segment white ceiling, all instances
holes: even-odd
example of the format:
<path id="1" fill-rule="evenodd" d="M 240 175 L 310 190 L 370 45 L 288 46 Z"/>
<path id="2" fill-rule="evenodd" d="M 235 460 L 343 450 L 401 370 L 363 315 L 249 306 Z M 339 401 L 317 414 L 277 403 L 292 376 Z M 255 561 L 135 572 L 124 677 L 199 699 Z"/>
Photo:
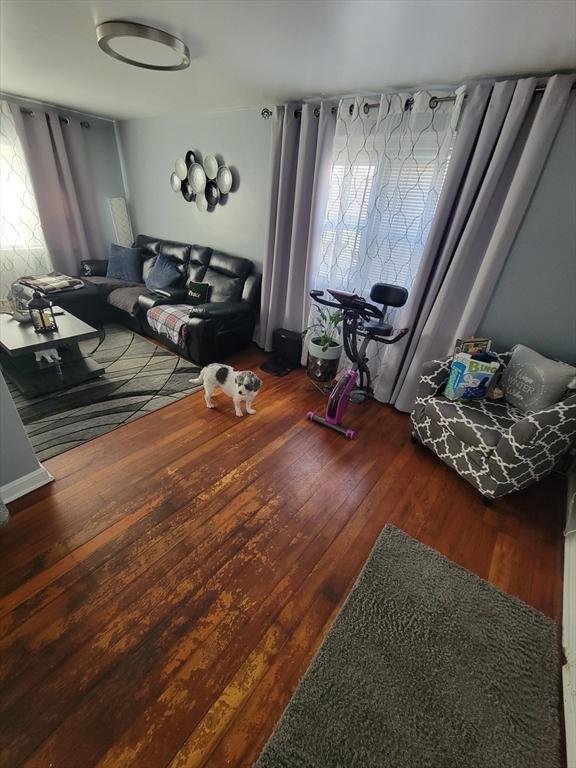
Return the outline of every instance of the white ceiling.
<path id="1" fill-rule="evenodd" d="M 124 118 L 268 105 L 296 98 L 382 90 L 387 87 L 454 83 L 483 76 L 547 72 L 576 68 L 576 0 L 0 0 L 0 88 L 6 92 L 112 117 Z M 96 45 L 94 25 L 111 19 L 126 19 L 154 25 L 179 35 L 191 48 L 191 68 L 180 72 L 154 72 L 131 67 L 105 56 Z"/>

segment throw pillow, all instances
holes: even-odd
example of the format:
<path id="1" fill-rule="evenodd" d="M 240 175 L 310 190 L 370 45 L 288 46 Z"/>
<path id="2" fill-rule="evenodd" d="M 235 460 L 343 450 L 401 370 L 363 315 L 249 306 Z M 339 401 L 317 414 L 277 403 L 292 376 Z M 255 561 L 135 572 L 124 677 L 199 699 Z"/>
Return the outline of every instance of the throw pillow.
<path id="1" fill-rule="evenodd" d="M 560 401 L 568 389 L 576 383 L 576 368 L 565 363 L 548 359 L 537 352 L 522 345 L 516 345 L 512 350 L 512 356 L 502 376 L 501 385 L 506 401 L 524 413 L 536 412 L 551 406 Z"/>
<path id="2" fill-rule="evenodd" d="M 142 250 L 139 248 L 130 248 L 115 244 L 111 244 L 110 253 L 107 269 L 106 276 L 134 283 L 142 283 Z"/>
<path id="3" fill-rule="evenodd" d="M 167 290 L 181 285 L 183 281 L 183 276 L 177 265 L 163 254 L 159 254 L 153 266 L 145 280 L 146 287 L 152 292 L 156 290 Z"/>
<path id="4" fill-rule="evenodd" d="M 187 285 L 187 303 L 195 306 L 208 303 L 210 294 L 211 286 L 207 283 L 189 281 Z"/>

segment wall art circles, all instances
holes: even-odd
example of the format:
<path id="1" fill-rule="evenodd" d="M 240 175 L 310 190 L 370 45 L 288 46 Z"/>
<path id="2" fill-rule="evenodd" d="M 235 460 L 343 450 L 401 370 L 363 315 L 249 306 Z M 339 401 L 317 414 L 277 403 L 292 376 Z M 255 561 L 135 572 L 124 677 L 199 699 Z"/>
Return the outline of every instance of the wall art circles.
<path id="1" fill-rule="evenodd" d="M 204 169 L 200 164 L 195 162 L 190 167 L 188 171 L 188 180 L 195 194 L 203 192 L 206 186 L 206 175 Z"/>
<path id="2" fill-rule="evenodd" d="M 175 172 L 172 172 L 172 173 L 170 177 L 170 183 L 173 191 L 175 192 L 179 192 L 181 188 L 181 181 L 180 179 Z"/>
<path id="3" fill-rule="evenodd" d="M 187 178 L 188 169 L 185 160 L 181 158 L 177 158 L 175 162 L 175 172 L 179 179 L 183 180 Z"/>
<path id="4" fill-rule="evenodd" d="M 170 184 L 173 192 L 180 192 L 183 199 L 187 202 L 195 202 L 197 208 L 200 212 L 213 211 L 221 204 L 227 204 L 229 193 L 238 189 L 238 175 L 237 170 L 224 164 L 223 158 L 219 155 L 206 155 L 202 161 L 202 153 L 198 150 L 186 150 L 184 158 L 176 158 L 173 171 L 170 177 Z"/>
<path id="5" fill-rule="evenodd" d="M 206 175 L 209 180 L 215 180 L 218 172 L 218 163 L 216 159 L 213 155 L 207 155 L 204 160 L 203 164 Z"/>
<path id="6" fill-rule="evenodd" d="M 216 181 L 219 190 L 221 194 L 227 194 L 230 192 L 232 185 L 232 174 L 230 170 L 227 166 L 220 166 L 217 174 Z"/>
<path id="7" fill-rule="evenodd" d="M 217 185 L 215 181 L 209 180 L 206 185 L 205 194 L 209 207 L 214 207 L 218 204 L 220 193 Z"/>
<path id="8" fill-rule="evenodd" d="M 184 199 L 188 202 L 192 202 L 194 198 L 194 193 L 192 189 L 188 180 L 182 181 L 181 189 L 181 193 Z"/>

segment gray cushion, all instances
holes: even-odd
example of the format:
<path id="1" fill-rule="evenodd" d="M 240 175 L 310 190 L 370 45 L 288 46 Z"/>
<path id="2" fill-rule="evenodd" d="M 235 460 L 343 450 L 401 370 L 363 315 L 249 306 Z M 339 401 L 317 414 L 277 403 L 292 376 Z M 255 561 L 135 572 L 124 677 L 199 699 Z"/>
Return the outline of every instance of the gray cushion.
<path id="1" fill-rule="evenodd" d="M 163 290 L 183 286 L 184 280 L 183 275 L 185 267 L 181 264 L 172 260 L 167 256 L 161 253 L 157 258 L 154 265 L 145 278 L 145 284 L 150 291 Z"/>
<path id="2" fill-rule="evenodd" d="M 505 397 L 508 402 L 524 413 L 533 413 L 549 407 L 560 401 L 576 377 L 576 368 L 565 363 L 548 359 L 537 352 L 522 345 L 517 345 L 513 348 L 511 358 L 504 372 L 501 382 Z"/>
<path id="3" fill-rule="evenodd" d="M 113 243 L 110 247 L 110 254 L 107 267 L 107 276 L 131 282 L 139 282 L 142 278 L 142 252 L 140 248 L 129 248 Z"/>
<path id="4" fill-rule="evenodd" d="M 104 276 L 92 276 L 83 278 L 84 282 L 94 286 L 98 289 L 100 293 L 106 296 L 115 289 L 119 288 L 135 286 L 140 286 L 144 292 L 145 288 L 144 283 L 133 283 L 115 278 Z"/>
<path id="5" fill-rule="evenodd" d="M 451 401 L 443 397 L 430 398 L 424 409 L 427 416 L 439 423 L 442 428 L 450 433 L 457 439 L 466 445 L 485 451 L 490 451 L 497 446 L 500 440 L 523 416 L 520 412 L 505 402 L 494 402 L 487 400 Z"/>
<path id="6" fill-rule="evenodd" d="M 133 316 L 137 315 L 139 308 L 138 300 L 141 295 L 153 295 L 148 291 L 144 285 L 135 285 L 133 286 L 117 288 L 110 293 L 107 300 L 109 304 Z"/>

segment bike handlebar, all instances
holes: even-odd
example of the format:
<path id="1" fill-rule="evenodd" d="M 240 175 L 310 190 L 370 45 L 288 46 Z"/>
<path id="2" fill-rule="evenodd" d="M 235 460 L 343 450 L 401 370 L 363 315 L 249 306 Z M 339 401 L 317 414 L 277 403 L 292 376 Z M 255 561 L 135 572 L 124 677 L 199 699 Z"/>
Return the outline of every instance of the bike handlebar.
<path id="1" fill-rule="evenodd" d="M 398 331 L 395 335 L 388 337 L 378 337 L 378 341 L 385 344 L 393 344 L 397 342 L 402 338 L 409 332 L 409 328 L 398 329 Z"/>
<path id="2" fill-rule="evenodd" d="M 331 301 L 325 298 L 323 290 L 316 289 L 310 291 L 310 297 L 319 304 L 338 309 L 344 312 L 355 313 L 365 320 L 369 320 L 371 316 L 379 319 L 383 319 L 383 313 L 376 307 L 370 304 L 361 297 L 350 294 L 349 298 L 350 304 L 345 304 L 339 301 Z M 378 342 L 386 344 L 393 344 L 397 342 L 409 332 L 409 328 L 403 328 L 401 329 L 396 329 L 396 334 L 389 336 L 384 336 L 380 335 L 374 337 Z M 362 334 L 363 330 L 361 325 L 358 331 Z"/>
<path id="3" fill-rule="evenodd" d="M 324 291 L 316 289 L 317 290 L 311 290 L 309 294 L 312 299 L 318 303 L 324 305 L 338 308 L 342 308 L 342 304 L 324 299 L 320 298 L 324 295 Z"/>
<path id="4" fill-rule="evenodd" d="M 345 312 L 352 312 L 357 314 L 366 319 L 370 317 L 381 319 L 383 315 L 381 311 L 376 306 L 369 304 L 364 298 L 350 294 L 350 304 L 345 304 L 340 301 L 331 301 L 324 298 L 324 290 L 311 290 L 309 296 L 316 302 L 322 305 L 335 308 Z"/>

